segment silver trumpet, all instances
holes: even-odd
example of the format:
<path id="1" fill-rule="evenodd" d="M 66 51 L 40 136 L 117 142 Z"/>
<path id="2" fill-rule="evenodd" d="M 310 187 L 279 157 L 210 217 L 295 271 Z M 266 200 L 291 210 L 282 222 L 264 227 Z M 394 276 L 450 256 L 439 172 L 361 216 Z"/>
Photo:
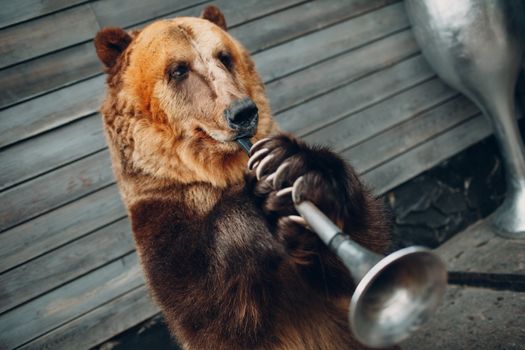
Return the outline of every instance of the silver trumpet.
<path id="1" fill-rule="evenodd" d="M 442 260 L 426 248 L 414 246 L 399 250 L 385 257 L 377 254 L 356 243 L 343 234 L 339 228 L 312 203 L 299 197 L 297 189 L 301 181 L 301 177 L 293 184 L 292 197 L 296 210 L 305 220 L 310 227 L 320 238 L 339 258 L 349 271 L 356 285 L 349 307 L 349 323 L 355 338 L 368 347 L 387 347 L 398 343 L 409 336 L 431 317 L 442 300 L 447 284 L 447 270 Z M 236 140 L 248 153 L 252 144 L 246 139 Z"/>
<path id="2" fill-rule="evenodd" d="M 416 39 L 421 48 L 426 59 L 442 79 L 474 101 L 492 123 L 493 130 L 501 151 L 506 174 L 507 194 L 504 202 L 489 219 L 492 226 L 498 234 L 508 238 L 525 238 L 525 156 L 523 143 L 517 125 L 514 92 L 518 75 L 522 65 L 525 46 L 525 2 L 518 0 L 406 0 L 405 4 Z"/>

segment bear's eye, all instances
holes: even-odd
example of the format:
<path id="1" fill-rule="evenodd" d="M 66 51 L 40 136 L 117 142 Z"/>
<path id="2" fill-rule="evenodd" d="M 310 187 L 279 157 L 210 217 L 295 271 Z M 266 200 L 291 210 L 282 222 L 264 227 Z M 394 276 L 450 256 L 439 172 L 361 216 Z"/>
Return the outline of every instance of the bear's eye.
<path id="1" fill-rule="evenodd" d="M 227 52 L 223 51 L 218 54 L 218 58 L 222 64 L 223 64 L 226 69 L 231 70 L 233 66 L 233 61 L 231 55 Z"/>
<path id="2" fill-rule="evenodd" d="M 189 66 L 185 63 L 178 63 L 170 68 L 168 74 L 169 74 L 169 78 L 170 80 L 181 81 L 188 77 L 189 70 Z"/>

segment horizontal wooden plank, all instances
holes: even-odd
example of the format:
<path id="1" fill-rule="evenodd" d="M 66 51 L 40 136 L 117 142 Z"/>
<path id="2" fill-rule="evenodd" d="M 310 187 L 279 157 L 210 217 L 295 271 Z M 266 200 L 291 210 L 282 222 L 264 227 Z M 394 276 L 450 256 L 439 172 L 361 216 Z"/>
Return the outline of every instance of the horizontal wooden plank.
<path id="1" fill-rule="evenodd" d="M 102 150 L 106 147 L 100 114 L 94 114 L 29 140 L 3 149 L 0 153 L 0 162 L 3 166 L 3 170 L 0 174 L 0 190 L 12 186 L 39 175 L 89 154 Z"/>
<path id="2" fill-rule="evenodd" d="M 59 169 L 18 186 L 0 193 L 0 230 L 5 230 L 27 220 L 51 210 L 68 202 L 72 201 L 98 189 L 114 182 L 108 151 L 107 150 L 92 155 L 70 165 Z"/>
<path id="3" fill-rule="evenodd" d="M 410 29 L 400 32 L 363 46 L 359 48 L 327 60 L 285 77 L 271 82 L 265 87 L 271 103 L 273 112 L 277 114 L 283 111 L 315 97 L 362 78 L 374 72 L 392 66 L 420 51 Z"/>
<path id="4" fill-rule="evenodd" d="M 0 111 L 0 148 L 39 134 L 73 121 L 79 118 L 95 113 L 101 105 L 104 91 L 104 86 L 105 76 L 101 75 L 55 91 L 50 93 L 30 100 L 24 103 L 16 105 L 10 108 Z"/>
<path id="5" fill-rule="evenodd" d="M 281 43 L 298 37 L 344 20 L 361 15 L 365 13 L 395 2 L 396 0 L 324 0 L 321 5 L 316 2 L 308 2 L 267 16 L 258 20 L 247 23 L 240 28 L 233 28 L 229 33 L 243 43 L 243 45 L 253 53 L 263 50 Z"/>
<path id="6" fill-rule="evenodd" d="M 126 214 L 116 185 L 112 185 L 101 190 L 88 195 L 59 208 L 13 228 L 0 234 L 0 273 L 12 268 L 61 246 L 99 228 L 124 217 Z"/>
<path id="7" fill-rule="evenodd" d="M 156 0 L 145 3 L 138 0 L 103 0 L 92 3 L 92 6 L 99 22 L 102 27 L 109 26 L 130 27 L 138 24 L 142 25 L 158 18 L 170 18 L 176 16 L 198 16 L 206 6 L 212 4 L 220 8 L 224 14 L 229 28 L 240 24 L 296 4 L 304 2 L 306 0 L 286 0 L 282 1 L 270 0 L 263 2 L 255 0 L 248 0 L 240 2 L 232 2 L 228 0 L 207 1 L 199 0 L 186 0 L 175 2 L 167 2 L 163 0 Z"/>
<path id="8" fill-rule="evenodd" d="M 360 172 L 366 172 L 424 142 L 431 138 L 448 130 L 479 113 L 478 109 L 464 97 L 458 96 L 453 99 L 389 129 L 357 145 L 343 151 L 340 153 Z"/>
<path id="9" fill-rule="evenodd" d="M 156 315 L 159 311 L 158 307 L 151 301 L 145 286 L 141 286 L 115 299 L 64 325 L 21 347 L 20 350 L 39 349 L 67 350 L 74 349 L 89 349 L 138 324 Z"/>
<path id="10" fill-rule="evenodd" d="M 446 85 L 438 78 L 430 80 L 403 91 L 370 107 L 348 116 L 306 135 L 304 138 L 308 142 L 327 145 L 336 151 L 341 151 L 367 139 L 373 135 L 393 126 L 443 102 L 458 94 Z"/>
<path id="11" fill-rule="evenodd" d="M 474 112 L 475 116 L 469 118 L 464 116 L 473 115 L 472 111 L 478 109 L 463 97 L 459 98 L 464 100 L 459 103 L 458 109 L 449 112 L 453 115 L 445 115 L 448 111 L 443 110 L 439 113 L 433 110 L 428 113 L 434 113 L 438 121 L 435 125 L 428 119 L 415 119 L 408 122 L 411 126 L 409 138 L 419 132 L 426 138 L 434 131 L 437 132 L 426 141 L 416 146 L 407 144 L 402 141 L 393 143 L 392 147 L 397 147 L 399 152 L 407 151 L 403 153 L 399 153 L 393 158 L 364 172 L 361 176 L 374 190 L 377 195 L 381 195 L 393 188 L 429 169 L 488 136 L 492 133 L 492 128 L 486 118 L 479 113 Z M 404 126 L 400 124 L 399 129 L 395 128 L 388 132 L 399 132 L 398 137 L 409 129 L 403 130 Z M 523 99 L 523 92 L 518 90 L 517 99 Z M 424 124 L 428 125 L 428 130 L 417 129 Z M 449 123 L 454 126 L 448 129 L 444 126 Z"/>
<path id="12" fill-rule="evenodd" d="M 89 5 L 85 4 L 31 21 L 22 23 L 2 30 L 0 44 L 0 69 L 17 63 L 88 40 L 94 37 L 99 28 L 95 17 Z"/>
<path id="13" fill-rule="evenodd" d="M 88 272 L 96 269 L 135 250 L 130 224 L 127 218 L 118 221 L 31 261 L 0 275 L 0 313 L 1 313 L 49 291 L 78 277 Z"/>
<path id="14" fill-rule="evenodd" d="M 101 268 L 71 282 L 0 316 L 0 348 L 11 349 L 19 346 L 73 319 L 78 317 L 99 306 L 143 284 L 144 281 L 136 254 L 132 253 Z"/>
<path id="15" fill-rule="evenodd" d="M 444 133 L 436 136 L 427 142 L 412 149 L 362 175 L 363 180 L 370 186 L 377 195 L 380 195 L 412 178 L 436 165 L 455 154 L 477 142 L 491 134 L 491 127 L 482 115 L 478 115 L 472 118 Z"/>
<path id="16" fill-rule="evenodd" d="M 299 5 L 309 1 L 310 0 L 288 0 L 284 1 L 268 0 L 264 2 L 253 0 L 238 2 L 233 2 L 229 0 L 217 0 L 215 1 L 204 1 L 192 7 L 186 8 L 182 10 L 168 13 L 163 15 L 138 22 L 128 28 L 139 29 L 150 23 L 160 19 L 168 19 L 176 17 L 199 17 L 206 6 L 211 5 L 217 6 L 225 16 L 229 32 L 233 30 L 247 22 L 253 21 L 279 10 Z"/>
<path id="17" fill-rule="evenodd" d="M 279 123 L 283 129 L 303 136 L 349 115 L 357 112 L 411 87 L 431 78 L 434 74 L 431 70 L 422 56 L 418 55 L 403 61 L 393 66 L 365 77 L 350 84 L 301 104 L 276 116 Z"/>
<path id="18" fill-rule="evenodd" d="M 365 44 L 373 40 L 378 39 L 394 32 L 409 27 L 403 4 L 398 3 L 349 20 L 311 34 L 285 43 L 255 55 L 254 60 L 259 71 L 267 82 L 277 78 L 294 72 L 320 61 Z"/>
<path id="19" fill-rule="evenodd" d="M 2 88 L 0 91 L 0 109 L 13 105 L 45 93 L 94 76 L 101 73 L 101 65 L 98 60 L 92 42 L 88 42 L 46 55 L 37 59 L 21 63 L 2 70 L 0 70 L 0 85 Z"/>
<path id="20" fill-rule="evenodd" d="M 48 0 L 44 1 L 40 0 L 18 0 L 16 1 L 6 1 L 2 2 L 2 11 L 0 11 L 0 28 L 1 28 L 38 17 L 86 2 L 88 0 Z"/>
<path id="21" fill-rule="evenodd" d="M 233 2 L 229 0 L 216 0 L 209 3 L 218 7 L 224 13 L 228 28 L 233 28 L 245 23 L 284 9 L 306 3 L 309 0 L 269 0 L 265 1 L 249 0 Z M 202 10 L 206 5 L 202 5 Z"/>
<path id="22" fill-rule="evenodd" d="M 91 6 L 101 27 L 126 27 L 158 17 L 181 10 L 185 8 L 198 5 L 207 2 L 200 0 L 180 0 L 176 1 L 154 0 L 145 1 L 137 0 L 100 0 L 92 3 Z"/>

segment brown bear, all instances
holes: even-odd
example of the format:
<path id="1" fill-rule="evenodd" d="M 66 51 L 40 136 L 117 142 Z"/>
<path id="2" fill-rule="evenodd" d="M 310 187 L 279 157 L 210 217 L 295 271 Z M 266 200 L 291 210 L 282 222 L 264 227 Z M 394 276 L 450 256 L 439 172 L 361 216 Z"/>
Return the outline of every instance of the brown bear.
<path id="1" fill-rule="evenodd" d="M 288 188 L 299 176 L 303 176 L 301 195 L 314 203 L 356 241 L 377 252 L 383 252 L 387 246 L 386 227 L 381 206 L 359 181 L 351 167 L 328 149 L 309 146 L 289 135 L 281 133 L 272 117 L 261 80 L 247 51 L 227 33 L 224 16 L 216 7 L 207 7 L 200 18 L 185 17 L 158 21 L 130 34 L 119 28 L 105 28 L 95 38 L 96 52 L 106 68 L 108 92 L 101 110 L 115 175 L 131 220 L 135 242 L 151 293 L 163 312 L 169 329 L 184 349 L 363 349 L 352 337 L 347 320 L 347 308 L 354 286 L 347 271 L 296 214 Z M 258 143 L 253 147 L 249 166 L 248 157 L 235 140 L 244 136 Z"/>

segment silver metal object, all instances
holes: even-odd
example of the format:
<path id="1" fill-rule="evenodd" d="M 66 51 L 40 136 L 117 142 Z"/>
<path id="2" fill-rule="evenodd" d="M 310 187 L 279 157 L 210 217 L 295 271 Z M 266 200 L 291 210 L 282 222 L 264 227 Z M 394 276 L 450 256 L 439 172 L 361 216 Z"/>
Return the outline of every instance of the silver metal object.
<path id="1" fill-rule="evenodd" d="M 523 60 L 525 45 L 525 2 L 520 0 L 404 0 L 416 39 L 428 61 L 442 79 L 474 101 L 477 105 L 490 120 L 503 157 L 506 174 L 507 192 L 505 201 L 489 219 L 491 224 L 497 233 L 507 238 L 525 238 L 525 160 L 523 143 L 517 126 L 514 93 L 516 83 Z"/>
<path id="2" fill-rule="evenodd" d="M 241 138 L 236 140 L 236 142 L 242 147 L 245 152 L 249 154 L 252 145 L 251 142 L 248 138 Z"/>
<path id="3" fill-rule="evenodd" d="M 447 284 L 447 270 L 442 260 L 425 247 L 410 247 L 399 250 L 385 257 L 366 249 L 342 234 L 341 230 L 312 203 L 299 198 L 297 189 L 300 184 L 300 178 L 295 181 L 292 191 L 292 197 L 296 209 L 322 241 L 335 253 L 348 269 L 357 286 L 352 297 L 349 310 L 349 320 L 352 331 L 360 342 L 370 347 L 387 347 L 398 343 L 407 337 L 431 317 L 442 300 Z M 251 140 L 245 139 L 236 140 L 248 154 L 251 147 Z"/>
<path id="4" fill-rule="evenodd" d="M 344 235 L 337 226 L 309 201 L 301 201 L 296 194 L 297 180 L 292 193 L 296 209 L 309 225 L 339 258 L 350 272 L 357 286 L 350 303 L 349 314 L 349 322 L 353 333 L 360 342 L 371 347 L 387 347 L 398 343 L 407 337 L 431 317 L 442 300 L 447 284 L 447 274 L 445 264 L 428 249 L 421 247 L 410 247 L 399 250 L 385 257 L 377 254 L 361 246 Z"/>

